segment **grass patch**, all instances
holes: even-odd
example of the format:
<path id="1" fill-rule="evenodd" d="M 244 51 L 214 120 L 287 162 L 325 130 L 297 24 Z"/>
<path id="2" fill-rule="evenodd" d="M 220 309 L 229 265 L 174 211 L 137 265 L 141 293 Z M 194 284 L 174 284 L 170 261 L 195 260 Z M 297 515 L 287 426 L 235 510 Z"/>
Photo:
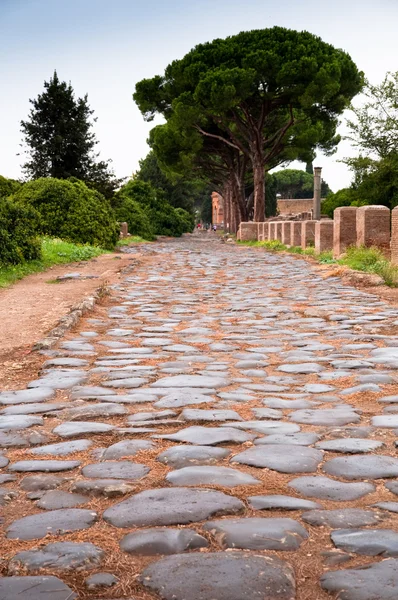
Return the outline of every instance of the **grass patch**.
<path id="1" fill-rule="evenodd" d="M 70 243 L 59 239 L 44 237 L 42 240 L 42 258 L 39 260 L 28 261 L 19 265 L 14 265 L 0 266 L 0 287 L 6 287 L 28 275 L 43 271 L 53 265 L 84 261 L 108 252 L 101 248 L 88 245 Z"/>
<path id="2" fill-rule="evenodd" d="M 365 272 L 376 274 L 383 278 L 384 282 L 391 287 L 398 287 L 398 266 L 396 266 L 386 259 L 381 250 L 375 247 L 366 248 L 368 247 L 351 247 L 347 249 L 345 256 L 337 261 L 340 264 L 345 265 L 355 270 Z"/>
<path id="3" fill-rule="evenodd" d="M 143 238 L 139 236 L 131 236 L 129 237 L 120 239 L 117 243 L 117 247 L 123 246 L 127 246 L 133 243 L 150 243 L 150 241 Z"/>

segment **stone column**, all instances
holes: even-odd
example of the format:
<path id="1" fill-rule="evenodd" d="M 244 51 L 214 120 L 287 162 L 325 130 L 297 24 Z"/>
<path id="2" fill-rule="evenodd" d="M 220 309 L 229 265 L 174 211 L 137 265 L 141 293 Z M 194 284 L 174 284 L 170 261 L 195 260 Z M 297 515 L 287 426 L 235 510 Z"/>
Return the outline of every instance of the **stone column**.
<path id="1" fill-rule="evenodd" d="M 301 246 L 303 250 L 310 245 L 311 241 L 313 244 L 315 241 L 315 226 L 316 220 L 308 220 L 301 223 L 302 227 L 301 232 Z"/>
<path id="2" fill-rule="evenodd" d="M 357 242 L 357 218 L 356 216 L 358 208 L 349 206 L 347 207 L 340 207 L 334 210 L 334 221 L 333 244 L 333 256 L 336 260 L 341 257 L 349 246 L 355 246 Z"/>
<path id="3" fill-rule="evenodd" d="M 314 187 L 313 210 L 313 220 L 320 220 L 321 212 L 321 175 L 322 167 L 314 167 Z"/>
<path id="4" fill-rule="evenodd" d="M 291 227 L 293 222 L 291 221 L 286 221 L 282 223 L 282 243 L 288 246 L 292 245 L 291 244 Z"/>
<path id="5" fill-rule="evenodd" d="M 275 223 L 275 239 L 279 241 L 282 241 L 282 221 L 281 223 L 280 221 Z"/>
<path id="6" fill-rule="evenodd" d="M 301 237 L 302 225 L 302 221 L 296 221 L 291 223 L 291 236 L 290 245 L 296 247 L 302 246 L 301 245 Z"/>
<path id="7" fill-rule="evenodd" d="M 126 222 L 121 222 L 119 223 L 120 227 L 120 237 L 123 238 L 127 237 L 128 235 L 128 223 Z"/>
<path id="8" fill-rule="evenodd" d="M 315 251 L 318 255 L 322 252 L 328 251 L 333 249 L 333 236 L 334 224 L 333 220 L 329 220 L 325 219 L 316 222 L 315 227 Z"/>
<path id="9" fill-rule="evenodd" d="M 380 205 L 368 205 L 357 208 L 357 217 L 356 221 L 357 227 L 357 246 L 367 246 L 365 247 L 375 246 L 388 252 L 390 248 L 390 211 L 387 207 Z"/>
<path id="10" fill-rule="evenodd" d="M 242 222 L 240 225 L 240 241 L 258 241 L 258 228 L 259 222 Z"/>
<path id="11" fill-rule="evenodd" d="M 262 222 L 261 221 L 258 225 L 258 241 L 264 241 L 264 228 L 263 230 L 264 223 Z"/>
<path id="12" fill-rule="evenodd" d="M 268 241 L 269 239 L 269 222 L 264 222 L 263 225 L 263 239 L 264 241 Z"/>

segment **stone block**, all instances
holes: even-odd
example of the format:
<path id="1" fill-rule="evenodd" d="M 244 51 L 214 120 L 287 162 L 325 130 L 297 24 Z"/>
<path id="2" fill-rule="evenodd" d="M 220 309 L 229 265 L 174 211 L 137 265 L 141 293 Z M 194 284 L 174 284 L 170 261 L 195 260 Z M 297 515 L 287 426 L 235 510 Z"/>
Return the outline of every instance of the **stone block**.
<path id="1" fill-rule="evenodd" d="M 334 210 L 334 216 L 333 247 L 333 254 L 334 258 L 338 258 L 345 253 L 347 247 L 356 245 L 357 241 L 357 207 L 340 207 Z"/>
<path id="2" fill-rule="evenodd" d="M 367 246 L 365 247 L 375 246 L 389 252 L 390 246 L 390 211 L 387 207 L 379 205 L 368 205 L 359 207 L 356 214 L 357 234 L 357 246 Z"/>
<path id="3" fill-rule="evenodd" d="M 312 220 L 307 220 L 302 222 L 301 237 L 301 245 L 302 249 L 304 249 L 311 245 L 315 244 L 315 227 L 316 221 Z"/>
<path id="4" fill-rule="evenodd" d="M 292 221 L 286 221 L 282 223 L 282 243 L 288 246 L 292 245 L 291 244 L 291 227 L 293 223 Z"/>
<path id="5" fill-rule="evenodd" d="M 119 223 L 120 227 L 120 238 L 124 238 L 128 236 L 128 223 L 126 222 L 121 222 Z"/>
<path id="6" fill-rule="evenodd" d="M 282 227 L 283 223 L 281 222 L 276 222 L 275 225 L 275 239 L 281 242 L 282 240 Z"/>
<path id="7" fill-rule="evenodd" d="M 316 222 L 315 227 L 315 251 L 318 255 L 322 252 L 328 251 L 333 249 L 333 236 L 334 224 L 333 220 L 322 220 Z"/>
<path id="8" fill-rule="evenodd" d="M 240 241 L 258 241 L 258 228 L 259 222 L 241 222 L 240 227 Z"/>
<path id="9" fill-rule="evenodd" d="M 269 222 L 264 222 L 263 225 L 263 237 L 264 241 L 268 241 L 270 239 L 269 236 Z"/>
<path id="10" fill-rule="evenodd" d="M 290 246 L 301 246 L 301 239 L 302 221 L 291 222 L 291 233 Z"/>

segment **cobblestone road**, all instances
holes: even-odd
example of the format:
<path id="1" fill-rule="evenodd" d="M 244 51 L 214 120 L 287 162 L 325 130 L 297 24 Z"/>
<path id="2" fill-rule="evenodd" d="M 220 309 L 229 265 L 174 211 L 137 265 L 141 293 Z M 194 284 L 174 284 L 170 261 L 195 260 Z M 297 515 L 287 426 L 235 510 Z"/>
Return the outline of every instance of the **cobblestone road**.
<path id="1" fill-rule="evenodd" d="M 95 314 L 83 319 L 78 328 L 43 357 L 43 371 L 23 390 L 0 392 L 0 499 L 1 559 L 0 600 L 146 599 L 187 600 L 322 600 L 338 597 L 344 600 L 396 600 L 398 596 L 398 459 L 395 452 L 398 427 L 398 310 L 373 296 L 343 285 L 338 278 L 322 279 L 321 272 L 301 259 L 221 243 L 205 235 L 127 249 L 142 256 Z"/>

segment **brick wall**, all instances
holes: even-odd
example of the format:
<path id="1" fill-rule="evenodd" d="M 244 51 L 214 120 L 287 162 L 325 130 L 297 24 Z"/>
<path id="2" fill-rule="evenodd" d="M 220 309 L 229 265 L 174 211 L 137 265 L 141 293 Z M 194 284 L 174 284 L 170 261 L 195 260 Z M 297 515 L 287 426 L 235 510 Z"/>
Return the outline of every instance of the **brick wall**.
<path id="1" fill-rule="evenodd" d="M 295 214 L 303 212 L 308 212 L 312 210 L 313 206 L 313 199 L 277 199 L 277 209 L 280 215 L 289 214 Z"/>

